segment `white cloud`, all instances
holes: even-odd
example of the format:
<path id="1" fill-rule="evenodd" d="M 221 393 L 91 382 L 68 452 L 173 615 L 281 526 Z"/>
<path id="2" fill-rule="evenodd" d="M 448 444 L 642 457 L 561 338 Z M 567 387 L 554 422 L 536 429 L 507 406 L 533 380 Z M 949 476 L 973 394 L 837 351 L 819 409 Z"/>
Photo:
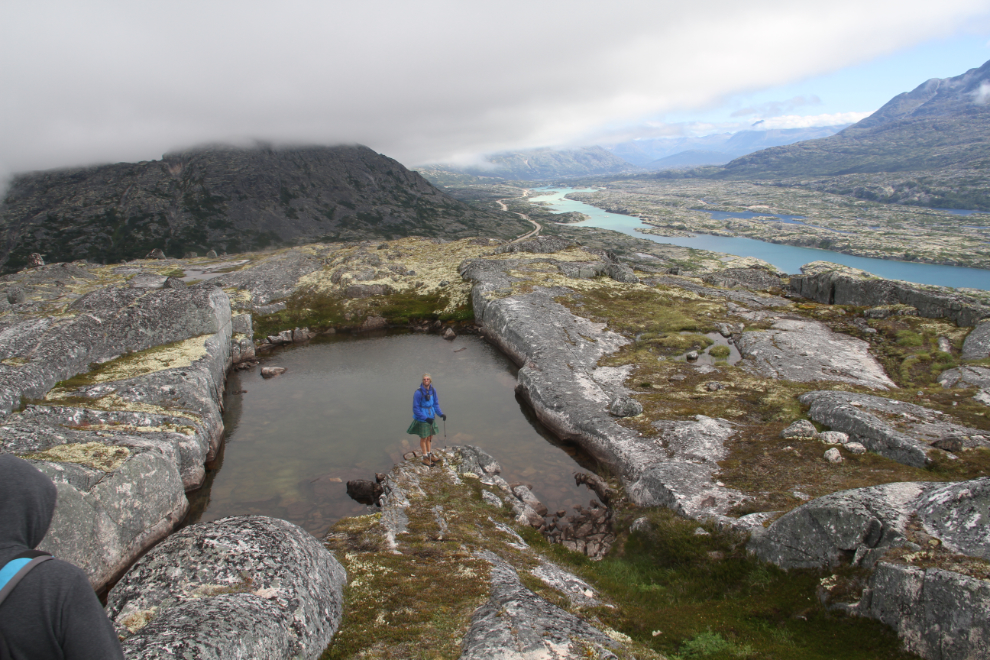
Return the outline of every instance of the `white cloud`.
<path id="1" fill-rule="evenodd" d="M 983 0 L 841 0 L 801 4 L 785 0 L 715 1 L 692 5 L 676 0 L 614 0 L 606 5 L 596 1 L 468 3 L 450 0 L 354 2 L 310 0 L 140 3 L 108 0 L 6 1 L 0 31 L 0 173 L 104 161 L 158 158 L 165 151 L 204 142 L 264 140 L 299 143 L 361 142 L 409 164 L 522 147 L 585 142 L 608 126 L 630 126 L 663 113 L 710 106 L 729 96 L 804 79 L 953 32 L 988 10 Z"/>
<path id="2" fill-rule="evenodd" d="M 869 116 L 873 112 L 843 112 L 808 116 L 792 115 L 787 115 L 768 118 L 759 122 L 759 129 L 777 129 L 804 128 L 841 125 L 855 123 Z"/>
<path id="3" fill-rule="evenodd" d="M 978 89 L 973 92 L 974 102 L 978 104 L 986 104 L 990 99 L 990 82 L 983 81 Z"/>

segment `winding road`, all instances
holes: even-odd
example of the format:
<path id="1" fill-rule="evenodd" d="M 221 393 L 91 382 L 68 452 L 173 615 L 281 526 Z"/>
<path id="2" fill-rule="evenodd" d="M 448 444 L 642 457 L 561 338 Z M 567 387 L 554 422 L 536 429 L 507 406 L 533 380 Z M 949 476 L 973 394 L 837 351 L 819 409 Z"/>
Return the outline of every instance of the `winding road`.
<path id="1" fill-rule="evenodd" d="M 534 226 L 533 230 L 514 239 L 509 243 L 516 243 L 538 235 L 542 229 L 542 225 L 528 217 L 527 215 L 519 212 L 513 212 L 521 218 L 529 222 Z M 509 212 L 509 210 L 503 200 L 496 200 L 500 206 L 502 211 Z"/>

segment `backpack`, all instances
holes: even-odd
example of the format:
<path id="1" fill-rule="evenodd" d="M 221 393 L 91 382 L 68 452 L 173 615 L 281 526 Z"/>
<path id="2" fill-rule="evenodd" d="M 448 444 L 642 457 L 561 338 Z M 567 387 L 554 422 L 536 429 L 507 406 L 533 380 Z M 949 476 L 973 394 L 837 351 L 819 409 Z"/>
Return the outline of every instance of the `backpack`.
<path id="1" fill-rule="evenodd" d="M 54 558 L 48 553 L 36 550 L 29 550 L 20 554 L 0 569 L 0 606 L 25 575 L 38 565 Z M 11 655 L 4 638 L 0 634 L 0 660 L 10 660 Z"/>

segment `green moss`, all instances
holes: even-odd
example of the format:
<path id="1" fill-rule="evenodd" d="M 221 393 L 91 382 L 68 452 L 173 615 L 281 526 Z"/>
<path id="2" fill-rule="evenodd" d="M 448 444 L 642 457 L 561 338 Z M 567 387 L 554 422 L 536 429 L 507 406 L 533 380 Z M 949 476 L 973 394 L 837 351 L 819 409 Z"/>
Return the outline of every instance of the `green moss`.
<path id="1" fill-rule="evenodd" d="M 260 339 L 287 329 L 298 327 L 307 327 L 318 329 L 353 327 L 359 326 L 368 316 L 380 316 L 386 319 L 390 325 L 405 325 L 414 320 L 438 320 L 452 322 L 472 320 L 474 315 L 469 298 L 467 304 L 448 312 L 437 312 L 449 307 L 449 299 L 442 293 L 422 295 L 414 291 L 404 292 L 358 300 L 344 300 L 331 293 L 303 290 L 295 293 L 286 300 L 286 310 L 253 318 L 254 338 Z"/>
<path id="2" fill-rule="evenodd" d="M 712 348 L 708 351 L 709 355 L 715 358 L 721 359 L 728 358 L 731 354 L 731 350 L 728 346 L 720 345 Z"/>
<path id="3" fill-rule="evenodd" d="M 607 322 L 611 330 L 632 335 L 642 333 L 658 336 L 682 331 L 705 332 L 713 330 L 712 321 L 704 315 L 723 310 L 722 305 L 694 296 L 683 297 L 679 291 L 669 291 L 658 289 L 631 288 L 623 290 L 610 285 L 589 289 L 576 296 L 563 296 L 557 299 L 574 313 L 597 322 Z"/>
<path id="4" fill-rule="evenodd" d="M 918 334 L 910 330 L 904 329 L 906 330 L 900 330 L 896 332 L 897 342 L 898 345 L 906 347 L 911 347 L 920 346 L 924 343 L 922 337 Z"/>
<path id="5" fill-rule="evenodd" d="M 598 607 L 592 611 L 603 623 L 671 658 L 684 657 L 801 659 L 905 659 L 915 657 L 899 650 L 900 644 L 894 631 L 873 620 L 846 617 L 826 610 L 815 595 L 824 573 L 807 570 L 783 571 L 772 565 L 761 563 L 745 551 L 746 538 L 703 523 L 706 535 L 695 534 L 700 523 L 683 519 L 666 510 L 629 510 L 619 513 L 619 525 L 627 526 L 631 520 L 645 515 L 651 523 L 651 532 L 621 533 L 614 552 L 598 563 L 554 545 L 550 550 L 556 558 L 600 590 L 616 607 Z"/>

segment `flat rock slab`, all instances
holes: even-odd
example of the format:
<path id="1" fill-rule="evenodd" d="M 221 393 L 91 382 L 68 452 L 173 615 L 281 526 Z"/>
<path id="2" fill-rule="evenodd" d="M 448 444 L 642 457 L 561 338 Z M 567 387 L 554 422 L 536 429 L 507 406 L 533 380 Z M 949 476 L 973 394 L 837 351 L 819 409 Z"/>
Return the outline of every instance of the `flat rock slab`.
<path id="1" fill-rule="evenodd" d="M 813 391 L 799 397 L 799 402 L 810 406 L 809 417 L 813 420 L 849 435 L 851 441 L 863 444 L 869 450 L 913 467 L 924 467 L 930 463 L 929 455 L 935 450 L 930 444 L 944 438 L 958 438 L 964 447 L 989 447 L 990 443 L 981 430 L 963 426 L 952 421 L 950 417 L 938 411 L 913 404 L 871 395 L 834 391 Z"/>
<path id="2" fill-rule="evenodd" d="M 963 360 L 978 360 L 990 357 L 990 321 L 984 321 L 976 326 L 966 337 L 963 344 L 961 356 Z"/>
<path id="3" fill-rule="evenodd" d="M 474 613 L 470 627 L 463 641 L 461 660 L 521 660 L 533 658 L 574 659 L 593 657 L 603 660 L 618 657 L 610 650 L 619 646 L 608 636 L 577 617 L 548 602 L 523 586 L 515 570 L 491 551 L 483 551 L 478 555 L 491 563 L 491 595 L 489 600 Z"/>
<path id="4" fill-rule="evenodd" d="M 286 521 L 259 516 L 239 516 L 187 527 L 167 539 L 138 561 L 109 593 L 107 611 L 122 638 L 125 655 L 131 659 L 178 658 L 193 660 L 244 658 L 319 658 L 340 625 L 346 571 L 318 541 L 302 529 Z"/>
<path id="5" fill-rule="evenodd" d="M 770 330 L 746 332 L 735 343 L 743 358 L 741 365 L 762 376 L 802 382 L 828 381 L 841 382 L 883 390 L 896 387 L 880 365 L 868 352 L 869 344 L 861 340 L 834 332 L 820 321 L 778 318 Z"/>

